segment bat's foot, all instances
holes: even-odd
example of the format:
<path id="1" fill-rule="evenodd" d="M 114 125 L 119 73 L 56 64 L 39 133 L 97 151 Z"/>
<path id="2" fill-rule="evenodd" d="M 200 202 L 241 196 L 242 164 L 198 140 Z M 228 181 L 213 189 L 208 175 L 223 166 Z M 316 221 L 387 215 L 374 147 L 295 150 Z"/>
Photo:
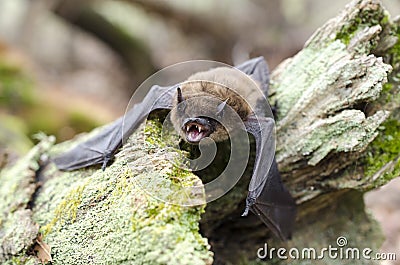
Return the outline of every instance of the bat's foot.
<path id="1" fill-rule="evenodd" d="M 247 216 L 249 211 L 250 207 L 255 203 L 256 199 L 251 197 L 247 197 L 246 200 L 246 206 L 244 211 L 241 216 Z"/>

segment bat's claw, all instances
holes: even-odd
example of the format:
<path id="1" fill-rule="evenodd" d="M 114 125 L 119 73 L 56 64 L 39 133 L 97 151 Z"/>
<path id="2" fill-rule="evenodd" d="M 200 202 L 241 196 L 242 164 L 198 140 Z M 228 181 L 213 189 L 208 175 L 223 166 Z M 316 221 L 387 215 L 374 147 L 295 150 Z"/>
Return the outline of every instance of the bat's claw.
<path id="1" fill-rule="evenodd" d="M 103 172 L 104 170 L 105 172 L 105 170 L 107 166 L 108 161 L 105 159 L 104 160 L 101 168 Z"/>
<path id="2" fill-rule="evenodd" d="M 246 206 L 244 211 L 241 216 L 247 216 L 249 211 L 250 207 L 251 206 L 255 203 L 256 199 L 251 197 L 247 197 L 246 200 Z"/>
<path id="3" fill-rule="evenodd" d="M 247 216 L 249 211 L 249 207 L 247 205 L 244 211 L 241 216 L 243 217 Z"/>
<path id="4" fill-rule="evenodd" d="M 109 162 L 112 158 L 113 153 L 107 150 L 105 154 L 104 154 L 102 167 L 102 171 L 106 171 L 105 170 Z"/>

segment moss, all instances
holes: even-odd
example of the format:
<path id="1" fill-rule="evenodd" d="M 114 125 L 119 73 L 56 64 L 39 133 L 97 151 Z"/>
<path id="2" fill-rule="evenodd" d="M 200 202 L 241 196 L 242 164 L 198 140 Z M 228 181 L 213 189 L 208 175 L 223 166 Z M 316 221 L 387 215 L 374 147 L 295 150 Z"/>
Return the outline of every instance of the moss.
<path id="1" fill-rule="evenodd" d="M 291 62 L 286 67 L 285 71 L 279 76 L 272 81 L 271 85 L 276 92 L 277 97 L 272 99 L 277 101 L 279 105 L 278 110 L 279 119 L 285 118 L 292 107 L 299 103 L 300 99 L 318 84 L 319 87 L 322 84 L 329 83 L 333 77 L 324 75 L 335 62 L 346 55 L 347 53 L 345 45 L 339 41 L 335 41 L 317 52 L 314 48 L 310 47 L 305 48 L 295 56 L 293 57 Z"/>
<path id="2" fill-rule="evenodd" d="M 46 155 L 51 146 L 54 142 L 54 137 L 47 137 L 39 135 L 41 142 L 34 147 L 11 167 L 6 167 L 0 171 L 0 217 L 1 221 L 0 228 L 0 244 L 3 250 L 0 256 L 0 264 L 14 264 L 18 261 L 22 262 L 26 257 L 25 252 L 31 245 L 33 241 L 37 236 L 38 230 L 37 224 L 32 219 L 32 213 L 29 207 L 33 196 L 37 188 L 35 172 L 39 169 L 39 161 L 41 157 Z M 10 257 L 10 260 L 4 260 L 5 257 Z"/>
<path id="3" fill-rule="evenodd" d="M 12 257 L 11 262 L 12 264 L 19 265 L 24 263 L 22 262 L 20 257 Z"/>
<path id="4" fill-rule="evenodd" d="M 158 146 L 165 147 L 165 142 L 162 141 L 162 136 L 161 138 L 162 132 L 162 124 L 160 120 L 158 119 L 147 120 L 146 125 L 144 130 L 145 138 L 146 136 L 145 141 L 154 146 Z"/>
<path id="5" fill-rule="evenodd" d="M 17 256 L 14 256 L 9 260 L 4 263 L 1 264 L 5 265 L 37 265 L 38 263 L 38 259 L 35 257 L 29 256 L 25 253 L 22 253 Z"/>
<path id="6" fill-rule="evenodd" d="M 398 69 L 398 64 L 400 61 L 400 41 L 398 41 L 388 52 L 388 54 L 392 55 L 392 60 L 391 64 L 397 69 Z M 397 36 L 400 40 L 400 35 L 398 32 Z"/>
<path id="7" fill-rule="evenodd" d="M 189 181 L 193 180 L 194 175 L 193 174 L 190 170 L 184 168 L 182 164 L 182 166 L 177 166 L 183 163 L 177 159 L 174 162 L 171 172 L 167 173 L 167 176 L 175 183 L 181 183 L 185 181 Z"/>
<path id="8" fill-rule="evenodd" d="M 386 94 L 390 92 L 393 88 L 393 84 L 391 83 L 385 83 L 382 88 L 382 94 Z M 389 99 L 388 101 L 390 101 Z"/>
<path id="9" fill-rule="evenodd" d="M 394 24 L 391 24 L 391 33 L 397 37 L 397 41 L 395 45 L 389 49 L 386 53 L 386 57 L 389 57 L 389 63 L 393 66 L 394 70 L 394 76 L 398 75 L 400 68 L 400 27 L 397 23 L 392 23 Z M 396 77 L 399 78 L 399 76 Z"/>
<path id="10" fill-rule="evenodd" d="M 49 227 L 45 240 L 52 247 L 53 264 L 85 264 L 89 263 L 120 264 L 210 264 L 213 258 L 206 240 L 199 233 L 200 214 L 204 211 L 204 206 L 192 207 L 183 207 L 157 198 L 175 199 L 178 185 L 192 186 L 197 179 L 191 172 L 182 171 L 172 163 L 182 154 L 179 150 L 166 149 L 158 145 L 157 138 L 152 144 L 142 145 L 148 136 L 143 135 L 143 131 L 139 128 L 129 139 L 126 145 L 116 158 L 115 162 L 103 171 L 95 168 L 63 173 L 45 183 L 35 202 L 34 218 L 38 224 Z M 182 181 L 175 183 L 177 177 L 182 178 Z M 56 173 L 44 172 L 44 175 Z"/>
<path id="11" fill-rule="evenodd" d="M 47 224 L 41 227 L 40 232 L 45 236 L 50 233 L 52 229 L 57 222 L 61 222 L 61 227 L 63 222 L 73 222 L 76 220 L 78 208 L 80 206 L 82 198 L 82 194 L 86 186 L 85 183 L 83 185 L 79 185 L 69 191 L 65 197 L 57 206 L 54 212 L 54 218 Z"/>
<path id="12" fill-rule="evenodd" d="M 344 44 L 348 45 L 349 44 L 351 39 L 355 33 L 359 28 L 362 22 L 362 19 L 358 17 L 357 17 L 347 25 L 343 27 L 342 28 L 336 35 L 336 39 L 339 40 L 341 40 Z"/>
<path id="13" fill-rule="evenodd" d="M 346 45 L 348 45 L 353 37 L 354 37 L 356 33 L 368 27 L 379 25 L 383 27 L 388 24 L 390 19 L 388 14 L 383 9 L 379 8 L 378 10 L 370 9 L 362 9 L 362 12 L 356 15 L 352 20 L 346 21 L 346 24 L 337 32 L 335 40 L 340 40 Z"/>
<path id="14" fill-rule="evenodd" d="M 394 166 L 393 169 L 388 172 L 385 172 L 383 176 L 378 179 L 375 184 L 376 187 L 380 186 L 386 183 L 390 180 L 400 175 L 400 162 L 399 158 L 400 150 L 400 122 L 393 119 L 391 119 L 384 122 L 381 127 L 380 132 L 376 139 L 371 143 L 366 152 L 365 165 L 365 174 L 368 178 L 372 176 L 388 163 L 392 161 L 397 161 Z"/>
<path id="15" fill-rule="evenodd" d="M 11 167 L 2 169 L 0 172 L 0 215 L 1 219 L 5 220 L 5 215 L 11 211 L 21 208 L 25 209 L 31 198 L 31 196 L 35 190 L 35 171 L 39 169 L 39 160 L 42 155 L 47 153 L 54 141 L 54 137 L 44 137 L 39 144 L 34 147 Z"/>
<path id="16" fill-rule="evenodd" d="M 168 146 L 172 146 L 177 147 L 180 140 L 179 136 L 172 128 L 168 128 L 170 124 L 164 125 L 163 120 L 157 115 L 151 115 L 147 121 L 146 120 L 146 125 L 144 131 L 145 137 L 146 135 L 145 141 L 154 147 L 162 148 L 166 148 Z"/>
<path id="17" fill-rule="evenodd" d="M 371 188 L 378 187 L 383 185 L 395 177 L 400 176 L 400 162 L 399 158 L 400 150 L 400 123 L 394 113 L 399 110 L 397 106 L 397 110 L 392 110 L 392 116 L 381 125 L 379 134 L 366 151 L 366 155 L 364 159 L 365 166 L 364 169 L 364 173 L 366 177 L 372 177 L 388 163 L 393 162 L 392 169 L 384 171 L 383 175 L 376 180 Z M 398 39 L 395 45 L 386 52 L 386 57 L 393 68 L 393 70 L 389 77 L 389 82 L 384 85 L 379 103 L 383 105 L 387 105 L 391 108 L 400 104 L 399 80 L 400 62 L 400 28 L 396 23 L 390 24 L 392 34 L 396 35 Z"/>

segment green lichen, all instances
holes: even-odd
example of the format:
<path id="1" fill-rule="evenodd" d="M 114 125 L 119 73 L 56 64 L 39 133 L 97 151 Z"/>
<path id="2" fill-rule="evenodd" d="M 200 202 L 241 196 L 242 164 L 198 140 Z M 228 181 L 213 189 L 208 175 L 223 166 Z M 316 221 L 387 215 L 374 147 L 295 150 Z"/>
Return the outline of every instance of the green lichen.
<path id="1" fill-rule="evenodd" d="M 170 179 L 175 183 L 181 183 L 190 181 L 190 184 L 192 184 L 192 182 L 194 175 L 191 171 L 185 168 L 183 164 L 182 166 L 182 161 L 179 161 L 177 158 L 174 162 L 171 172 L 170 172 L 167 174 Z M 187 183 L 183 185 L 188 185 L 188 183 Z"/>
<path id="2" fill-rule="evenodd" d="M 400 149 L 400 123 L 396 115 L 400 101 L 399 81 L 400 57 L 400 27 L 394 23 L 390 25 L 391 33 L 397 37 L 397 43 L 386 52 L 386 61 L 392 65 L 393 70 L 389 77 L 389 82 L 384 84 L 381 96 L 378 101 L 380 104 L 388 106 L 392 111 L 392 116 L 381 125 L 379 134 L 366 151 L 364 173 L 366 177 L 372 177 L 386 166 L 390 165 L 390 170 L 383 170 L 383 175 L 376 179 L 371 188 L 378 187 L 383 185 L 392 179 L 400 175 L 400 163 L 399 159 Z M 392 107 L 397 106 L 394 110 Z"/>
<path id="3" fill-rule="evenodd" d="M 146 142 L 155 147 L 160 148 L 158 147 L 164 148 L 168 146 L 176 146 L 180 139 L 179 136 L 171 126 L 172 124 L 168 123 L 163 125 L 163 120 L 157 116 L 153 115 L 146 121 L 146 125 L 144 131 L 145 137 Z"/>
<path id="4" fill-rule="evenodd" d="M 391 62 L 392 66 L 396 69 L 399 69 L 400 57 L 400 41 L 398 41 L 388 52 L 389 55 L 391 55 Z M 397 36 L 400 40 L 400 35 L 398 32 Z"/>
<path id="5" fill-rule="evenodd" d="M 365 174 L 367 177 L 371 177 L 391 161 L 395 161 L 395 163 L 392 170 L 385 172 L 382 177 L 378 178 L 375 184 L 376 187 L 380 186 L 386 183 L 390 180 L 400 175 L 400 162 L 399 158 L 400 150 L 400 122 L 393 119 L 389 119 L 382 124 L 380 133 L 367 149 L 366 153 L 365 164 L 366 162 L 365 170 Z"/>
<path id="6" fill-rule="evenodd" d="M 278 111 L 278 115 L 280 119 L 286 116 L 296 103 L 298 103 L 301 98 L 311 90 L 330 82 L 332 77 L 325 74 L 329 69 L 336 62 L 348 54 L 345 45 L 339 41 L 334 41 L 322 49 L 317 51 L 311 47 L 306 47 L 294 57 L 293 57 L 291 62 L 286 66 L 285 71 L 271 82 L 272 89 L 276 91 L 277 97 L 272 99 L 277 101 L 279 105 Z"/>
<path id="7" fill-rule="evenodd" d="M 3 264 L 6 262 L 16 262 L 26 257 L 25 252 L 32 244 L 33 240 L 37 237 L 38 229 L 37 225 L 32 219 L 32 213 L 28 206 L 37 187 L 35 173 L 39 166 L 39 161 L 42 155 L 46 155 L 48 151 L 54 142 L 54 137 L 46 137 L 40 134 L 40 143 L 34 147 L 23 157 L 19 160 L 11 167 L 6 167 L 0 171 L 0 236 L 0 245 L 2 249 L 0 252 L 0 263 Z"/>
<path id="8" fill-rule="evenodd" d="M 393 76 L 399 78 L 398 74 L 400 67 L 400 27 L 397 23 L 393 23 L 392 25 L 391 23 L 391 34 L 397 37 L 397 41 L 386 53 L 386 57 L 389 58 L 389 62 L 392 66 L 394 68 L 394 72 Z"/>
<path id="9" fill-rule="evenodd" d="M 27 252 L 31 252 L 29 251 L 23 251 L 17 255 L 12 257 L 8 260 L 0 264 L 5 265 L 38 265 L 39 260 L 38 259 L 36 256 L 31 256 L 32 253 L 28 254 Z"/>
<path id="10" fill-rule="evenodd" d="M 359 28 L 362 22 L 362 18 L 358 17 L 356 18 L 347 25 L 346 25 L 336 34 L 336 38 L 337 40 L 341 40 L 344 44 L 348 45 L 349 44 L 351 39 Z"/>
<path id="11" fill-rule="evenodd" d="M 50 233 L 52 229 L 57 222 L 73 222 L 76 220 L 78 208 L 81 203 L 82 198 L 82 194 L 85 188 L 85 182 L 83 185 L 79 185 L 71 189 L 66 195 L 64 199 L 59 203 L 54 211 L 54 218 L 47 224 L 41 227 L 40 232 L 45 236 Z M 62 223 L 59 225 L 62 226 Z"/>
<path id="12" fill-rule="evenodd" d="M 36 257 L 30 256 L 24 251 L 24 252 L 19 254 L 18 256 L 14 256 L 10 259 L 1 264 L 3 265 L 36 265 L 38 264 L 38 260 Z"/>
<path id="13" fill-rule="evenodd" d="M 207 241 L 199 233 L 199 220 L 205 206 L 185 207 L 159 200 L 158 197 L 172 199 L 177 197 L 175 193 L 178 185 L 192 186 L 196 176 L 178 168 L 172 163 L 181 155 L 179 151 L 157 145 L 157 139 L 151 144 L 143 144 L 148 136 L 143 135 L 143 126 L 129 138 L 125 148 L 119 152 L 114 163 L 103 171 L 95 168 L 63 173 L 45 183 L 35 202 L 34 215 L 36 222 L 42 226 L 50 225 L 44 241 L 52 247 L 53 264 L 85 264 L 89 263 L 118 264 L 211 264 L 212 256 Z M 175 183 L 177 177 L 183 179 Z M 163 158 L 172 155 L 171 159 Z"/>
<path id="14" fill-rule="evenodd" d="M 388 94 L 393 88 L 393 84 L 391 83 L 385 83 L 382 88 L 382 94 Z M 390 99 L 387 100 L 390 101 Z"/>
<path id="15" fill-rule="evenodd" d="M 152 145 L 165 146 L 165 144 L 162 140 L 161 138 L 162 130 L 162 124 L 160 120 L 157 119 L 147 120 L 146 125 L 144 131 L 145 136 L 146 136 L 145 140 Z"/>

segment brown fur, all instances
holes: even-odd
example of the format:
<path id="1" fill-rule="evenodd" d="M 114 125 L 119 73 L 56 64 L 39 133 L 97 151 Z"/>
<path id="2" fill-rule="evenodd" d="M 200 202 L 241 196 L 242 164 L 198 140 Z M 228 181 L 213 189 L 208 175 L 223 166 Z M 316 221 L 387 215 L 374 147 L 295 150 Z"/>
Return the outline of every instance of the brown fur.
<path id="1" fill-rule="evenodd" d="M 226 67 L 220 67 L 203 72 L 197 73 L 189 77 L 187 81 L 181 84 L 181 88 L 183 97 L 189 103 L 185 112 L 185 116 L 192 117 L 190 112 L 195 112 L 200 109 L 209 111 L 211 113 L 216 113 L 218 104 L 222 101 L 227 100 L 227 104 L 237 113 L 243 121 L 253 112 L 250 107 L 255 105 L 258 93 L 254 90 L 258 88 L 258 84 L 250 78 L 238 72 L 238 70 Z M 181 128 L 183 119 L 182 115 L 177 112 L 176 108 L 173 108 L 170 116 L 176 130 L 182 134 Z M 216 141 L 222 141 L 228 139 L 228 133 L 222 126 L 218 126 L 214 132 L 209 136 Z M 228 127 L 235 128 L 235 124 L 224 124 Z M 174 107 L 177 106 L 177 94 L 174 100 Z"/>

